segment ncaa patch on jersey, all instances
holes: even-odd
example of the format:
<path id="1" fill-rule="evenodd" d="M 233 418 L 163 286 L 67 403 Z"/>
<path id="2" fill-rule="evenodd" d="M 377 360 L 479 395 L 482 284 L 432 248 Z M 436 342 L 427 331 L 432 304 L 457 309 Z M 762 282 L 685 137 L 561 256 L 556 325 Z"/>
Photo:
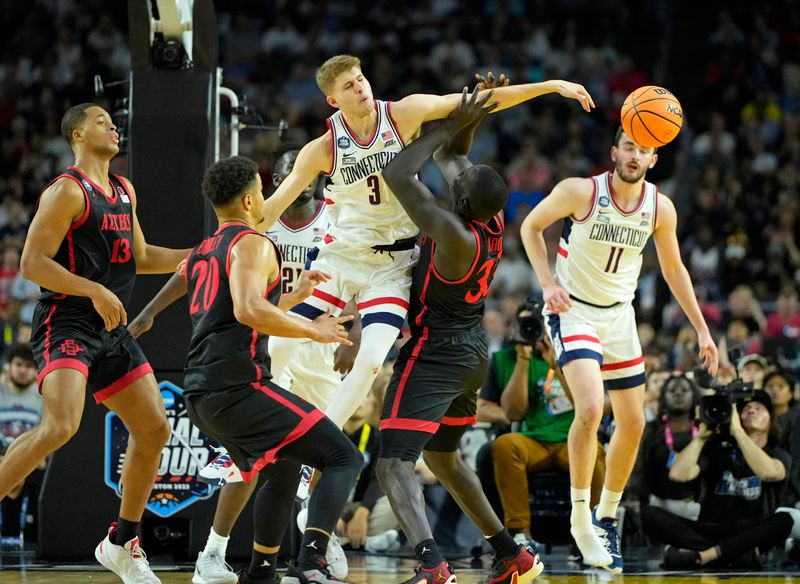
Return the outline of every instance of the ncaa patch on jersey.
<path id="1" fill-rule="evenodd" d="M 82 179 L 81 181 L 84 187 L 88 192 L 92 192 L 93 191 L 93 187 L 92 186 L 86 179 Z"/>
<path id="2" fill-rule="evenodd" d="M 351 142 L 349 138 L 345 136 L 343 136 L 338 139 L 337 144 L 340 149 L 345 149 L 350 147 L 351 146 Z"/>

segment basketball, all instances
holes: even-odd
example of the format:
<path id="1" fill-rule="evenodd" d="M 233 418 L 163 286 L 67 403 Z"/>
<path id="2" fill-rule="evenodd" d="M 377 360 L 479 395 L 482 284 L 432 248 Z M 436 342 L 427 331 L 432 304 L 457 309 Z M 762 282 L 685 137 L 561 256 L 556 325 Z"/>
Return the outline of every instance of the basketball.
<path id="1" fill-rule="evenodd" d="M 638 145 L 646 147 L 661 147 L 672 141 L 679 133 L 682 126 L 683 116 L 682 108 L 676 97 L 667 89 L 656 86 L 643 86 L 630 93 L 625 100 L 621 109 L 621 124 L 626 134 Z"/>

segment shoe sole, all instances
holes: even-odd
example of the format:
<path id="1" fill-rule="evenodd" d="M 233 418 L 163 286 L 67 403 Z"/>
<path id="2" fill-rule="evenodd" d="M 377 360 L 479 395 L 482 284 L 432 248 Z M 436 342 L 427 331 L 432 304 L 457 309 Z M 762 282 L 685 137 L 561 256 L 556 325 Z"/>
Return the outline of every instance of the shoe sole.
<path id="1" fill-rule="evenodd" d="M 95 549 L 95 557 L 98 562 L 104 567 L 110 571 L 118 575 L 115 569 L 115 566 L 113 567 L 104 561 L 104 555 L 101 550 L 101 547 L 104 542 L 101 542 Z"/>
<path id="2" fill-rule="evenodd" d="M 235 574 L 232 575 L 232 579 L 225 580 L 220 578 L 215 578 L 211 580 L 208 580 L 201 575 L 195 570 L 192 580 L 191 579 L 192 584 L 218 584 L 222 583 L 231 584 L 235 584 L 239 581 L 237 575 Z"/>
<path id="3" fill-rule="evenodd" d="M 511 576 L 510 584 L 526 584 L 539 576 L 543 572 L 544 568 L 543 564 L 540 559 L 538 562 L 535 562 L 531 569 L 521 574 L 514 572 Z"/>

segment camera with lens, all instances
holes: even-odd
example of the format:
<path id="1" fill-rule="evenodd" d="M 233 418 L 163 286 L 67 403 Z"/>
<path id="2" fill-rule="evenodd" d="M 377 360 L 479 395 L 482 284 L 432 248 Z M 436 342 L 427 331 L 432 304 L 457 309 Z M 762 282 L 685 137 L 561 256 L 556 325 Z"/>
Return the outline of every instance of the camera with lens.
<path id="1" fill-rule="evenodd" d="M 745 382 L 738 378 L 725 385 L 718 385 L 711 375 L 705 369 L 695 369 L 693 378 L 700 387 L 713 389 L 714 394 L 702 396 L 699 403 L 700 421 L 704 423 L 712 430 L 719 428 L 723 430 L 728 430 L 733 410 L 733 404 L 739 400 L 753 397 L 755 389 L 753 382 Z M 729 355 L 730 362 L 737 363 L 740 356 L 736 354 L 742 351 L 731 351 Z"/>
<path id="2" fill-rule="evenodd" d="M 517 311 L 516 331 L 513 339 L 514 343 L 519 344 L 533 345 L 544 336 L 545 329 L 543 317 L 541 313 L 542 305 L 538 300 L 529 297 L 520 305 Z"/>

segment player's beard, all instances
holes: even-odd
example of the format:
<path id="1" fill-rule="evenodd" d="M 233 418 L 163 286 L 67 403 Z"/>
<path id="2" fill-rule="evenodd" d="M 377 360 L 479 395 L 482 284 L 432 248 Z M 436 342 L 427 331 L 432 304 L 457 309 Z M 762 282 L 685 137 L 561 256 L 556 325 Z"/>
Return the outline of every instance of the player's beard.
<path id="1" fill-rule="evenodd" d="M 645 175 L 647 171 L 647 167 L 640 167 L 639 171 L 633 174 L 626 169 L 624 164 L 618 161 L 616 161 L 615 170 L 618 177 L 625 182 L 630 184 L 634 184 L 640 181 Z"/>

